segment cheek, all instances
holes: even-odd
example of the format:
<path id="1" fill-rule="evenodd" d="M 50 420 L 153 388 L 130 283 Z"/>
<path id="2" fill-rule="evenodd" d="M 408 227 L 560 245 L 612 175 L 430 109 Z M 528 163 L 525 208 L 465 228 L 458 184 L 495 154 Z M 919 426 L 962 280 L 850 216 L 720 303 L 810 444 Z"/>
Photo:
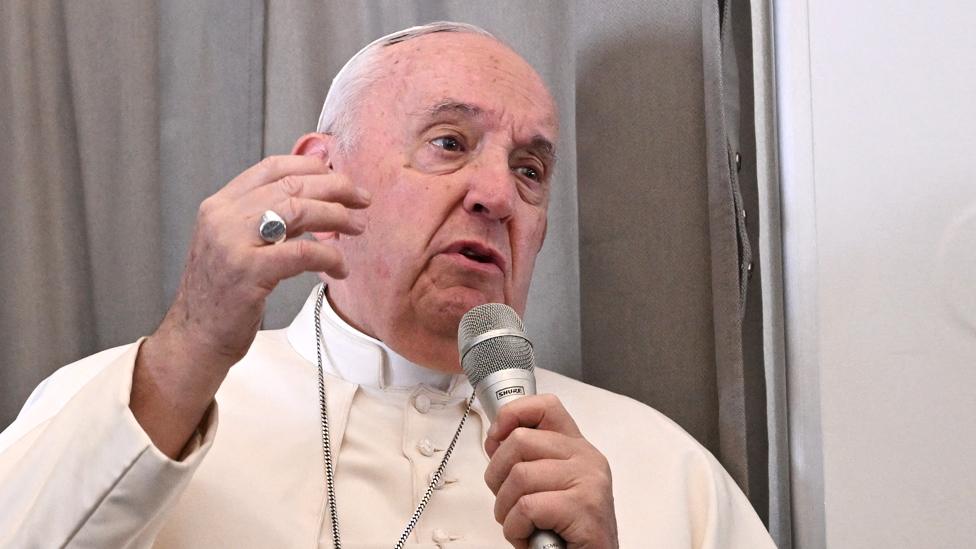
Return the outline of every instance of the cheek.
<path id="1" fill-rule="evenodd" d="M 541 214 L 537 214 L 536 218 L 525 227 L 525 232 L 523 240 L 524 253 L 530 254 L 534 257 L 541 250 L 547 230 L 547 217 L 544 212 Z"/>
<path id="2" fill-rule="evenodd" d="M 538 246 L 536 250 L 536 254 L 540 251 L 544 243 L 547 232 L 548 223 L 548 219 L 547 215 L 544 215 L 541 222 L 541 226 L 538 230 L 538 234 L 536 235 L 536 239 L 538 243 Z"/>
<path id="3" fill-rule="evenodd" d="M 373 205 L 368 208 L 369 215 L 362 253 L 372 256 L 367 260 L 375 267 L 375 273 L 370 274 L 383 279 L 389 279 L 415 271 L 418 263 L 424 259 L 428 242 L 435 224 L 435 215 L 429 210 L 425 194 L 417 188 L 402 182 L 393 182 L 383 190 L 382 199 L 374 199 Z"/>
<path id="4" fill-rule="evenodd" d="M 530 281 L 536 257 L 542 246 L 547 227 L 547 217 L 543 214 L 537 216 L 529 222 L 520 227 L 513 242 L 514 248 L 515 260 L 518 264 L 518 279 L 514 282 L 519 286 L 527 286 Z"/>
<path id="5" fill-rule="evenodd" d="M 389 280 L 392 276 L 392 270 L 389 263 L 387 262 L 385 258 L 380 258 L 377 262 L 374 274 L 375 278 L 381 280 Z"/>

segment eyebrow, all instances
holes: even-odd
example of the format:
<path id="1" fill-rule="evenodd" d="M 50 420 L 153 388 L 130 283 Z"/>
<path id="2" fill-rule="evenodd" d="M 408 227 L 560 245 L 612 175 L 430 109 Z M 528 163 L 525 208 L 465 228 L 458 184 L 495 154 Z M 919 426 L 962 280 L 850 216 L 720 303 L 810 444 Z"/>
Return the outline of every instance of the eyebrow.
<path id="1" fill-rule="evenodd" d="M 466 118 L 483 118 L 486 114 L 484 110 L 478 106 L 462 102 L 450 100 L 446 100 L 438 103 L 417 114 L 430 118 L 435 118 L 441 115 L 448 114 L 454 114 L 462 116 Z M 547 138 L 539 134 L 537 134 L 530 139 L 527 148 L 533 150 L 551 164 L 555 163 L 557 158 L 555 145 Z"/>
<path id="2" fill-rule="evenodd" d="M 536 135 L 531 140 L 528 148 L 533 149 L 539 154 L 544 157 L 548 163 L 553 164 L 556 162 L 557 158 L 555 147 L 551 141 L 540 135 Z"/>
<path id="3" fill-rule="evenodd" d="M 452 113 L 462 115 L 468 117 L 479 118 L 484 116 L 484 110 L 477 106 L 466 103 L 451 100 L 447 100 L 438 103 L 426 109 L 422 114 L 428 117 L 435 117 L 447 113 Z"/>

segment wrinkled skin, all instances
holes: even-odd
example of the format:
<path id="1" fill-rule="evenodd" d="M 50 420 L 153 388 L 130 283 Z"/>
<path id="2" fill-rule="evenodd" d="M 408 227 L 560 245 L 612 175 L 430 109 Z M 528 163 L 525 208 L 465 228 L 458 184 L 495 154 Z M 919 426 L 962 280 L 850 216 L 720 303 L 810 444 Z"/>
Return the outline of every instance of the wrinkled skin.
<path id="1" fill-rule="evenodd" d="M 546 88 L 530 66 L 502 44 L 472 34 L 440 34 L 415 39 L 404 46 L 384 49 L 382 62 L 391 70 L 369 90 L 367 101 L 384 107 L 366 109 L 358 116 L 357 135 L 350 153 L 333 155 L 335 169 L 374 194 L 375 200 L 366 213 L 370 230 L 356 238 L 339 240 L 350 271 L 361 275 L 330 283 L 330 299 L 338 311 L 352 324 L 383 341 L 414 362 L 445 371 L 459 371 L 455 335 L 461 316 L 472 307 L 485 302 L 503 302 L 524 313 L 534 262 L 545 235 L 550 182 L 555 160 L 548 146 L 557 139 L 557 112 Z M 497 269 L 478 269 L 455 253 L 442 253 L 457 241 L 472 241 L 499 253 Z"/>
<path id="2" fill-rule="evenodd" d="M 447 372 L 459 371 L 455 332 L 461 316 L 471 307 L 488 302 L 504 302 L 523 314 L 536 255 L 544 240 L 558 126 L 555 104 L 536 72 L 506 46 L 480 35 L 438 32 L 384 49 L 377 69 L 383 74 L 366 90 L 351 146 L 339 147 L 334 136 L 312 133 L 298 139 L 291 155 L 266 159 L 238 176 L 201 205 L 179 292 L 161 325 L 139 348 L 130 407 L 158 449 L 176 458 L 206 412 L 229 369 L 246 354 L 258 330 L 268 295 L 280 281 L 304 272 L 318 272 L 329 284 L 329 302 L 348 322 L 420 365 Z M 484 479 L 496 496 L 495 516 L 513 547 L 524 547 L 534 529 L 554 529 L 574 548 L 617 547 L 610 469 L 604 456 L 585 439 L 557 397 L 542 395 L 521 399 L 502 408 L 485 444 L 491 460 Z M 260 215 L 270 208 L 287 220 L 289 241 L 266 246 L 256 234 Z M 315 240 L 295 238 L 309 231 Z"/>

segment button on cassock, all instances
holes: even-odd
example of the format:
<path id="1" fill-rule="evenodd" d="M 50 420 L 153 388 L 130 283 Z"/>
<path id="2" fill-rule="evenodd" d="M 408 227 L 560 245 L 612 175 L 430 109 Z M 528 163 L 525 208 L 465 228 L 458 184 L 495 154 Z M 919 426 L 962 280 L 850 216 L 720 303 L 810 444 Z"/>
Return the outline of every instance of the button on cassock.
<path id="1" fill-rule="evenodd" d="M 427 395 L 422 394 L 415 396 L 414 402 L 414 406 L 417 411 L 422 414 L 426 414 L 430 410 L 431 406 L 431 399 Z"/>
<path id="2" fill-rule="evenodd" d="M 435 448 L 432 442 L 429 439 L 425 438 L 418 441 L 417 445 L 417 449 L 423 456 L 429 457 L 433 455 L 435 451 Z"/>
<path id="3" fill-rule="evenodd" d="M 448 534 L 448 533 L 441 529 L 434 529 L 432 536 L 433 541 L 438 544 L 442 544 L 459 539 L 460 539 L 460 536 Z"/>
<path id="4" fill-rule="evenodd" d="M 447 474 L 445 470 L 445 473 L 434 486 L 434 490 L 441 490 L 445 485 L 450 484 L 457 482 L 457 478 L 447 478 Z M 435 471 L 431 471 L 427 478 L 428 484 L 433 483 L 434 475 Z"/>
<path id="5" fill-rule="evenodd" d="M 438 482 L 434 485 L 434 489 L 437 490 L 442 489 L 445 483 L 445 479 L 443 475 L 438 480 Z M 428 476 L 428 484 L 433 483 L 435 471 L 432 471 Z"/>

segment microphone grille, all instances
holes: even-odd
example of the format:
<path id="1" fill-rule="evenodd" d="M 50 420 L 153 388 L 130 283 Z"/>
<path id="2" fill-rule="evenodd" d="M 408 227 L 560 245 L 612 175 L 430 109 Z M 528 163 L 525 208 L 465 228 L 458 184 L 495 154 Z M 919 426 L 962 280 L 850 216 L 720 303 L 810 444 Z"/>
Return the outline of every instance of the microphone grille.
<path id="1" fill-rule="evenodd" d="M 474 307 L 463 316 L 458 329 L 458 345 L 460 353 L 481 335 L 494 330 L 505 329 L 514 331 L 521 335 L 501 335 L 476 343 L 462 358 L 462 367 L 472 386 L 476 386 L 482 379 L 495 372 L 507 369 L 520 369 L 533 370 L 535 361 L 531 344 L 525 335 L 523 323 L 514 310 L 507 305 L 496 303 L 490 303 Z"/>
<path id="2" fill-rule="evenodd" d="M 500 303 L 487 303 L 472 308 L 462 317 L 458 331 L 458 338 L 459 348 L 463 348 L 465 343 L 486 332 L 498 329 L 512 329 L 524 333 L 524 326 L 517 314 L 511 307 Z"/>

